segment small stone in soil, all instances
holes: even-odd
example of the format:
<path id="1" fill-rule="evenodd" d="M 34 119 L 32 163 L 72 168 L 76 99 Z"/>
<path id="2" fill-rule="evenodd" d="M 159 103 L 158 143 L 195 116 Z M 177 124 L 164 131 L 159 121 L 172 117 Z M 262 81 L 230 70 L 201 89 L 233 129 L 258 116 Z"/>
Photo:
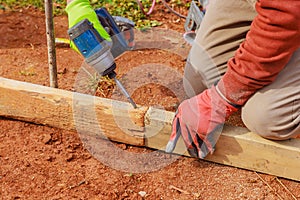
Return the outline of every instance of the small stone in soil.
<path id="1" fill-rule="evenodd" d="M 48 144 L 51 140 L 51 135 L 49 134 L 43 134 L 42 138 L 42 142 L 45 144 Z"/>
<path id="2" fill-rule="evenodd" d="M 144 191 L 141 191 L 137 193 L 142 197 L 144 197 L 148 194 Z"/>

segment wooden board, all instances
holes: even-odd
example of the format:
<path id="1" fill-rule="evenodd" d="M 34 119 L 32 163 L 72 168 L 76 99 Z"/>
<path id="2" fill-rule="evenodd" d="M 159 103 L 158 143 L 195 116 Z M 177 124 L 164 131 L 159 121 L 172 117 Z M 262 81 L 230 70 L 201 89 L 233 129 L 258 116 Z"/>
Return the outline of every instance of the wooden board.
<path id="1" fill-rule="evenodd" d="M 77 131 L 81 133 L 96 135 L 102 137 L 106 137 L 112 140 L 139 146 L 144 146 L 144 140 L 142 132 L 144 128 L 144 115 L 148 108 L 143 107 L 136 110 L 132 109 L 128 103 L 112 101 L 111 100 L 78 93 L 28 83 L 2 78 L 0 76 L 0 115 L 11 118 L 22 120 L 39 124 L 47 125 L 63 129 Z"/>
<path id="2" fill-rule="evenodd" d="M 129 144 L 164 150 L 169 138 L 174 113 L 154 108 L 140 107 L 136 110 L 132 109 L 130 104 L 113 100 L 100 98 L 88 95 L 76 93 L 18 81 L 2 78 L 0 76 L 0 116 L 3 116 L 30 122 L 47 125 L 63 129 L 76 131 L 82 134 L 93 136 L 101 136 L 112 140 Z M 213 155 L 209 155 L 206 160 L 231 166 L 257 171 L 290 179 L 300 181 L 300 140 L 296 139 L 278 142 L 264 139 L 242 127 L 225 126 L 216 147 L 216 150 Z M 174 152 L 181 155 L 187 155 L 183 142 L 180 140 Z"/>

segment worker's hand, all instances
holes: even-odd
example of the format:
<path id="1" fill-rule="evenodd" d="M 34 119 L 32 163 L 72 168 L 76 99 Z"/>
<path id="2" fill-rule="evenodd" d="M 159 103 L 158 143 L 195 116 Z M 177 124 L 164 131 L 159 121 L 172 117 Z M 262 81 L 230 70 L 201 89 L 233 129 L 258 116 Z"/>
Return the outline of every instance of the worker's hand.
<path id="1" fill-rule="evenodd" d="M 222 127 L 226 119 L 234 112 L 238 110 L 238 108 L 230 104 L 226 101 L 224 99 L 217 90 L 215 86 L 211 88 L 206 90 L 200 94 L 190 99 L 184 101 L 180 104 L 173 121 L 171 137 L 165 151 L 169 153 L 173 152 L 180 134 L 183 139 L 188 151 L 190 155 L 195 157 L 204 158 L 208 153 L 212 153 L 221 132 Z"/>
<path id="2" fill-rule="evenodd" d="M 100 23 L 97 16 L 95 12 L 91 6 L 89 0 L 73 0 L 68 4 L 66 8 L 66 12 L 68 13 L 68 17 L 69 27 L 70 28 L 77 24 L 79 22 L 84 19 L 88 19 L 91 23 L 93 23 L 94 28 L 98 31 L 102 38 L 107 39 L 105 40 L 110 40 L 110 36 L 103 27 Z M 75 45 L 71 43 L 71 48 L 76 49 Z"/>

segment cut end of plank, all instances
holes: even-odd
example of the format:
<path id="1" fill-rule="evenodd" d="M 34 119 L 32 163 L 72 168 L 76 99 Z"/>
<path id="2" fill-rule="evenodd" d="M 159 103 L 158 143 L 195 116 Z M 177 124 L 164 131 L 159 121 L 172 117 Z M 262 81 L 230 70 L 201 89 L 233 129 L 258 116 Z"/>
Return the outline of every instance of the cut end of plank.
<path id="1" fill-rule="evenodd" d="M 134 125 L 135 124 L 137 126 L 141 127 L 145 127 L 145 118 L 146 112 L 147 112 L 149 108 L 147 107 L 142 107 L 138 106 L 136 109 L 132 109 L 128 111 L 129 113 L 130 118 Z"/>

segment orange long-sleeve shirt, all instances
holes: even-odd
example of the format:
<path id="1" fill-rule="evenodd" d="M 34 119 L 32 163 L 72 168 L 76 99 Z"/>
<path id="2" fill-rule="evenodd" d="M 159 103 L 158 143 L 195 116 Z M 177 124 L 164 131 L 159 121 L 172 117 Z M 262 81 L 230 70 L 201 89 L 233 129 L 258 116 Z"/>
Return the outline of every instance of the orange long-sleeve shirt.
<path id="1" fill-rule="evenodd" d="M 236 52 L 234 57 L 228 61 L 228 69 L 218 84 L 219 89 L 229 101 L 238 105 L 242 105 L 259 89 L 273 82 L 276 78 L 279 72 L 285 67 L 292 55 L 300 46 L 300 0 L 258 0 L 256 4 L 256 9 L 258 14 L 253 21 L 245 40 Z"/>

